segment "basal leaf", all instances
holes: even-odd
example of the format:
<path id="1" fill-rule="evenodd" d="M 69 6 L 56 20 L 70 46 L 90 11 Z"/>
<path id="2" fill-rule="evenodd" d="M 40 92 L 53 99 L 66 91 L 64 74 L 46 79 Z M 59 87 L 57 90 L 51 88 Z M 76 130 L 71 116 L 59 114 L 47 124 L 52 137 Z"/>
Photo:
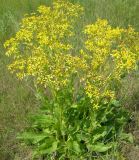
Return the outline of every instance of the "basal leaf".
<path id="1" fill-rule="evenodd" d="M 110 145 L 106 145 L 103 143 L 97 143 L 95 144 L 88 144 L 87 146 L 88 150 L 96 152 L 105 152 L 112 148 L 112 146 Z"/>
<path id="2" fill-rule="evenodd" d="M 73 141 L 73 147 L 74 151 L 78 153 L 81 152 L 80 146 L 77 141 Z"/>

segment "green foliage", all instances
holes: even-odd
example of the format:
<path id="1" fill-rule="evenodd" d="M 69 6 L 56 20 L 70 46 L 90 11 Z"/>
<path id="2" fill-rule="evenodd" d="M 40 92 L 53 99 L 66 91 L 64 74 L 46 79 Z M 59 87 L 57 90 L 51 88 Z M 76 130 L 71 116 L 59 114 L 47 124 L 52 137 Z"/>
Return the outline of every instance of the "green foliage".
<path id="1" fill-rule="evenodd" d="M 89 158 L 93 159 L 97 155 L 102 156 L 117 146 L 117 142 L 119 139 L 132 141 L 128 134 L 123 133 L 123 128 L 124 128 L 129 118 L 129 113 L 120 105 L 118 101 L 112 101 L 106 104 L 102 102 L 99 109 L 94 111 L 90 106 L 91 105 L 88 100 L 88 98 L 83 95 L 81 95 L 76 103 L 73 103 L 72 95 L 67 88 L 67 90 L 58 93 L 56 98 L 49 100 L 46 96 L 42 95 L 43 101 L 39 114 L 34 115 L 31 119 L 33 125 L 24 133 L 17 137 L 33 147 L 34 152 L 34 157 L 38 157 L 42 156 L 46 159 L 62 159 L 60 160 L 69 159 L 84 159 Z"/>

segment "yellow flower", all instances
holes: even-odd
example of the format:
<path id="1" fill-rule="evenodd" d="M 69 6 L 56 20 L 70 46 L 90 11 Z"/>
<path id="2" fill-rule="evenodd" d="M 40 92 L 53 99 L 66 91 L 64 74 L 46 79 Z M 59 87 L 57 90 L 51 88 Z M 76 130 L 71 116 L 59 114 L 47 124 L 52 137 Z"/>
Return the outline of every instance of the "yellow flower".
<path id="1" fill-rule="evenodd" d="M 114 28 L 109 25 L 107 20 L 103 20 L 99 19 L 93 24 L 85 26 L 84 33 L 86 37 L 84 44 L 84 49 L 81 49 L 79 53 L 74 52 L 70 37 L 74 35 L 74 23 L 81 14 L 83 9 L 80 5 L 71 3 L 63 0 L 54 0 L 52 7 L 44 6 L 40 6 L 37 11 L 38 12 L 31 15 L 28 15 L 23 19 L 19 30 L 14 37 L 6 41 L 4 45 L 7 50 L 6 55 L 11 57 L 11 63 L 8 68 L 13 74 L 14 72 L 19 79 L 30 76 L 34 78 L 36 84 L 40 84 L 45 87 L 48 87 L 55 91 L 60 90 L 72 84 L 76 80 L 78 80 L 85 94 L 89 97 L 94 109 L 98 109 L 101 105 L 98 105 L 103 101 L 114 99 L 116 95 L 115 93 L 114 82 L 121 82 L 122 78 L 122 75 L 137 68 L 137 62 L 139 59 L 139 33 L 135 32 L 131 26 L 127 29 Z"/>

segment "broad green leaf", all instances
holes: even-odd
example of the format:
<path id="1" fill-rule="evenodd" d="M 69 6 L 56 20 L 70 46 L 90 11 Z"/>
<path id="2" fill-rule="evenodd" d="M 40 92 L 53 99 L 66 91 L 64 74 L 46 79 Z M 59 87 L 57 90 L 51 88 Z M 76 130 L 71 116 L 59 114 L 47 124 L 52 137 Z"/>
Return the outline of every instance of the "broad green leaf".
<path id="1" fill-rule="evenodd" d="M 76 134 L 76 137 L 78 141 L 82 141 L 80 140 L 87 141 L 85 140 L 89 137 L 83 134 Z"/>
<path id="2" fill-rule="evenodd" d="M 107 131 L 102 132 L 100 135 L 99 133 L 95 135 L 93 135 L 93 142 L 95 142 L 101 138 L 102 138 L 107 135 Z"/>
<path id="3" fill-rule="evenodd" d="M 47 140 L 46 142 L 42 144 L 39 146 L 38 147 L 33 153 L 34 157 L 38 155 L 52 154 L 52 153 L 56 152 L 58 145 L 58 141 L 52 142 L 51 146 L 48 142 L 47 144 Z M 51 139 L 50 140 L 51 142 Z"/>
<path id="4" fill-rule="evenodd" d="M 77 141 L 73 141 L 73 147 L 74 151 L 79 153 L 80 152 L 81 152 L 80 146 Z"/>
<path id="5" fill-rule="evenodd" d="M 40 115 L 34 116 L 33 120 L 34 118 L 34 125 L 39 124 L 37 125 L 42 125 L 49 126 L 53 124 L 54 124 L 55 119 L 53 119 L 55 118 L 50 115 L 46 115 L 42 114 Z"/>
<path id="6" fill-rule="evenodd" d="M 26 132 L 24 133 L 20 136 L 16 137 L 19 139 L 31 142 L 31 143 L 35 144 L 39 142 L 48 137 L 48 135 L 46 134 L 37 134 L 30 132 Z"/>
<path id="7" fill-rule="evenodd" d="M 96 152 L 105 152 L 109 150 L 109 149 L 113 147 L 110 145 L 106 145 L 103 143 L 97 143 L 95 144 L 91 145 L 93 144 L 88 144 L 87 147 L 89 150 Z"/>
<path id="8" fill-rule="evenodd" d="M 72 106 L 71 104 L 71 108 L 78 108 L 78 105 L 77 104 L 73 104 Z"/>
<path id="9" fill-rule="evenodd" d="M 56 142 L 53 142 L 51 147 L 46 149 L 46 153 L 50 154 L 56 151 L 58 146 L 58 141 L 54 141 Z"/>

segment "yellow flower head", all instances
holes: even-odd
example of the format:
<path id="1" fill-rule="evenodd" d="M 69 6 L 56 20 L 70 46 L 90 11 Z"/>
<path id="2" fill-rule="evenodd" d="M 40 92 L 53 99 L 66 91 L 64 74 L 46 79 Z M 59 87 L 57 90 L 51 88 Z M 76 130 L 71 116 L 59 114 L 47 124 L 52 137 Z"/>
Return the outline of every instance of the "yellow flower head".
<path id="1" fill-rule="evenodd" d="M 14 37 L 6 41 L 4 46 L 7 50 L 6 55 L 12 57 L 11 62 L 8 68 L 11 72 L 16 74 L 19 79 L 30 76 L 34 78 L 36 84 L 40 84 L 45 87 L 50 86 L 48 87 L 56 91 L 68 86 L 73 81 L 79 81 L 81 87 L 89 98 L 95 109 L 99 108 L 99 104 L 102 100 L 115 98 L 115 89 L 113 86 L 114 81 L 122 81 L 122 75 L 137 68 L 137 62 L 139 59 L 139 33 L 135 32 L 131 26 L 127 29 L 114 28 L 108 24 L 107 20 L 103 20 L 99 19 L 93 24 L 85 26 L 84 32 L 85 36 L 84 49 L 81 49 L 79 53 L 74 52 L 70 37 L 74 35 L 74 23 L 83 11 L 83 9 L 80 5 L 71 3 L 64 0 L 55 0 L 51 7 L 45 6 L 40 6 L 36 12 L 29 16 L 28 15 L 23 19 L 19 30 Z"/>

